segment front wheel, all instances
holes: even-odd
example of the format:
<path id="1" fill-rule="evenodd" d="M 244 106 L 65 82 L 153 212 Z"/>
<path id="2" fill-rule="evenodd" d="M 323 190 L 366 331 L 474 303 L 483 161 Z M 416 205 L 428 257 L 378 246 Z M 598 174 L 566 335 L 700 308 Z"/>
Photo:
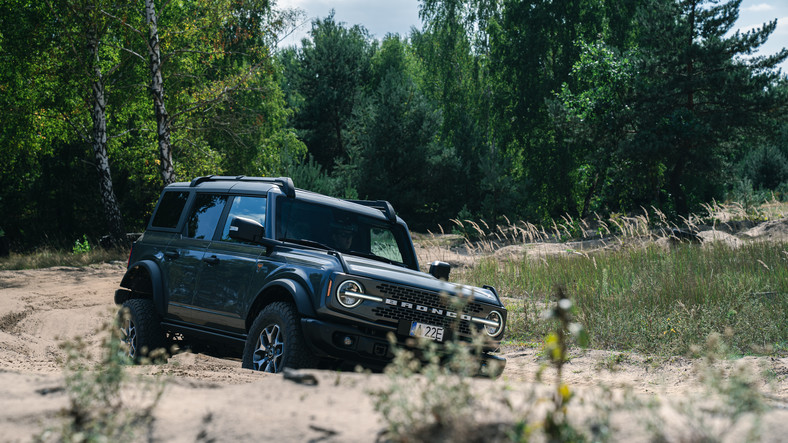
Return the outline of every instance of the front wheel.
<path id="1" fill-rule="evenodd" d="M 243 368 L 266 372 L 277 373 L 282 371 L 285 367 L 296 368 L 315 367 L 316 359 L 309 350 L 300 327 L 298 313 L 292 304 L 284 302 L 276 302 L 269 305 L 258 314 L 249 332 L 245 345 L 242 364 Z"/>

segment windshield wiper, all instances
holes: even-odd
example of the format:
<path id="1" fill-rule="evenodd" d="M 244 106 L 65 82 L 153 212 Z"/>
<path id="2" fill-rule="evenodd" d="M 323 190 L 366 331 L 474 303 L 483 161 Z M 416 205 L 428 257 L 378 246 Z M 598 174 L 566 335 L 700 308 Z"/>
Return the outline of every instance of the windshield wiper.
<path id="1" fill-rule="evenodd" d="M 349 254 L 359 256 L 386 263 L 407 268 L 407 266 L 403 263 L 398 262 L 387 258 L 370 253 L 361 252 L 359 251 L 352 250 L 347 252 Z"/>
<path id="2" fill-rule="evenodd" d="M 311 240 L 303 239 L 299 239 L 285 238 L 280 240 L 282 241 L 316 248 L 337 252 L 336 250 L 329 246 L 322 243 Z"/>

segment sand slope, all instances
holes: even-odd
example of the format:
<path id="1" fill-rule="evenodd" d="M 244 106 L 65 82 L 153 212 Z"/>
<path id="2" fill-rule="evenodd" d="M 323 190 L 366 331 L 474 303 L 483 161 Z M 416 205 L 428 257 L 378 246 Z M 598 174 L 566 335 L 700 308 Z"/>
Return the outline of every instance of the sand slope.
<path id="1" fill-rule="evenodd" d="M 368 392 L 388 385 L 389 380 L 385 374 L 361 374 L 311 370 L 319 383 L 315 386 L 298 384 L 284 379 L 281 375 L 262 374 L 242 369 L 238 358 L 186 353 L 173 356 L 166 364 L 126 368 L 131 376 L 159 377 L 166 385 L 151 426 L 136 433 L 140 441 L 300 441 L 375 442 L 386 427 Z M 112 295 L 124 273 L 124 262 L 79 268 L 55 268 L 27 271 L 0 271 L 0 441 L 29 441 L 46 429 L 57 429 L 62 421 L 58 412 L 69 405 L 61 371 L 65 355 L 59 344 L 81 335 L 86 341 L 88 358 L 97 361 L 104 332 L 97 333 L 116 313 Z M 693 362 L 682 358 L 654 365 L 638 355 L 627 355 L 611 366 L 611 352 L 588 351 L 579 354 L 565 367 L 565 379 L 582 398 L 595 399 L 602 386 L 615 392 L 630 392 L 642 398 L 680 399 L 703 394 Z M 482 422 L 514 422 L 518 417 L 496 402 L 503 394 L 522 409 L 529 395 L 540 390 L 548 397 L 550 388 L 533 383 L 542 364 L 534 348 L 509 348 L 502 350 L 509 362 L 503 377 L 495 382 L 475 378 L 472 383 L 482 399 L 498 405 L 476 418 Z M 773 408 L 764 418 L 761 431 L 763 441 L 784 441 L 788 428 L 788 358 L 750 357 L 725 365 L 750 365 L 758 371 L 768 370 L 775 376 L 772 384 L 759 383 L 759 389 L 769 394 Z M 649 440 L 642 421 L 623 415 L 613 420 L 618 441 Z M 676 429 L 665 430 L 678 441 L 692 433 L 675 420 Z M 725 441 L 737 441 L 745 435 L 735 429 L 725 433 Z M 146 399 L 132 389 L 128 393 L 129 406 Z M 554 377 L 549 369 L 542 376 L 549 386 Z"/>

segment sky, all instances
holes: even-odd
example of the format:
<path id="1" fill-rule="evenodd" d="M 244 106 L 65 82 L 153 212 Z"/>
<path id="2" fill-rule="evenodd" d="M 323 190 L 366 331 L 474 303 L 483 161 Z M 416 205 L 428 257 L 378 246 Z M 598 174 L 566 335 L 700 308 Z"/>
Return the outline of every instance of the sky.
<path id="1" fill-rule="evenodd" d="M 419 8 L 419 0 L 277 0 L 277 7 L 282 8 L 299 8 L 305 11 L 307 16 L 302 26 L 280 43 L 281 47 L 295 45 L 309 33 L 312 20 L 326 17 L 331 9 L 335 9 L 335 20 L 350 26 L 360 24 L 368 30 L 374 39 L 382 39 L 387 33 L 395 33 L 405 36 L 409 34 L 411 27 L 422 28 L 418 14 Z M 743 0 L 740 9 L 738 28 L 743 31 L 762 26 L 766 22 L 778 18 L 778 27 L 762 48 L 761 54 L 774 54 L 784 47 L 788 47 L 788 0 Z M 783 73 L 788 73 L 788 60 L 781 65 Z"/>
<path id="2" fill-rule="evenodd" d="M 287 39 L 280 44 L 280 46 L 290 46 L 296 44 L 305 37 L 311 28 L 311 23 L 314 19 L 327 17 L 331 9 L 335 9 L 335 20 L 350 26 L 358 24 L 364 26 L 374 38 L 381 40 L 389 33 L 397 33 L 403 36 L 409 35 L 411 27 L 421 28 L 421 22 L 418 15 L 419 9 L 419 0 L 276 0 L 276 5 L 279 9 L 296 7 L 303 10 L 307 13 L 307 18 L 303 25 Z"/>

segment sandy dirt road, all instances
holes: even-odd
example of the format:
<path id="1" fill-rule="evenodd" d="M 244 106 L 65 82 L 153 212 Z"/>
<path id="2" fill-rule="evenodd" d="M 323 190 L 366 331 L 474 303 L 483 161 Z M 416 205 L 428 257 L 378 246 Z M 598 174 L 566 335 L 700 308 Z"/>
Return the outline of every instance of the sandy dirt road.
<path id="1" fill-rule="evenodd" d="M 154 411 L 152 424 L 135 435 L 141 441 L 294 441 L 377 442 L 386 426 L 369 393 L 391 383 L 386 375 L 309 371 L 318 381 L 317 385 L 297 384 L 278 375 L 256 373 L 241 368 L 240 359 L 204 354 L 183 353 L 170 358 L 166 364 L 128 367 L 129 374 L 162 380 L 165 391 Z M 77 268 L 54 268 L 25 271 L 0 271 L 0 441 L 30 441 L 47 429 L 57 430 L 62 420 L 61 411 L 69 405 L 62 372 L 65 356 L 61 344 L 81 336 L 87 343 L 86 358 L 97 361 L 106 332 L 100 332 L 117 310 L 111 298 L 124 272 L 124 262 Z M 578 394 L 578 417 L 602 393 L 630 393 L 639 398 L 655 398 L 679 404 L 690 398 L 703 398 L 705 388 L 700 384 L 695 362 L 680 358 L 655 365 L 636 355 L 612 360 L 610 352 L 588 351 L 577 354 L 565 368 L 565 380 Z M 473 379 L 473 389 L 488 402 L 496 404 L 478 415 L 479 422 L 511 423 L 517 420 L 535 392 L 547 399 L 554 374 L 549 369 L 541 376 L 547 385 L 535 383 L 541 364 L 535 349 L 503 348 L 508 363 L 503 377 L 496 381 Z M 749 357 L 726 365 L 743 365 L 771 374 L 771 381 L 757 380 L 757 388 L 769 396 L 770 408 L 759 425 L 761 441 L 788 441 L 788 358 Z M 611 419 L 614 441 L 649 441 L 654 431 L 646 431 L 644 417 L 624 411 Z M 668 440 L 685 441 L 694 431 L 672 412 L 666 411 L 662 425 Z M 746 420 L 720 435 L 722 441 L 744 441 L 750 421 Z M 128 404 L 144 400 L 144 387 L 142 394 L 129 393 Z M 502 408 L 498 399 L 507 396 L 515 408 Z"/>

